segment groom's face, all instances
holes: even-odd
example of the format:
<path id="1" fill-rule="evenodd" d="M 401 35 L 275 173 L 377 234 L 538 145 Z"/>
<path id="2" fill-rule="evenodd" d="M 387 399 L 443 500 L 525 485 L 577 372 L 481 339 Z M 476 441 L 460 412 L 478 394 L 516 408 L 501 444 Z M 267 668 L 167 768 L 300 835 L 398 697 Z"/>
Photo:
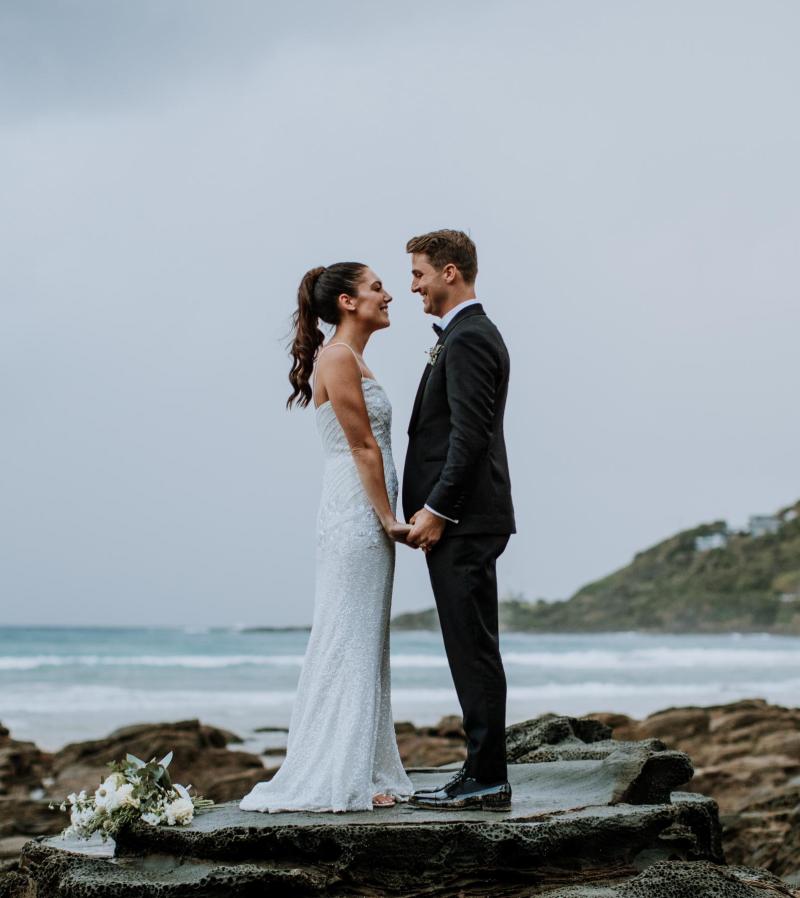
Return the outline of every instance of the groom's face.
<path id="1" fill-rule="evenodd" d="M 444 270 L 439 271 L 432 265 L 426 253 L 412 253 L 412 292 L 421 295 L 423 306 L 423 311 L 427 314 L 440 316 L 440 310 L 447 298 L 449 288 L 444 275 Z"/>

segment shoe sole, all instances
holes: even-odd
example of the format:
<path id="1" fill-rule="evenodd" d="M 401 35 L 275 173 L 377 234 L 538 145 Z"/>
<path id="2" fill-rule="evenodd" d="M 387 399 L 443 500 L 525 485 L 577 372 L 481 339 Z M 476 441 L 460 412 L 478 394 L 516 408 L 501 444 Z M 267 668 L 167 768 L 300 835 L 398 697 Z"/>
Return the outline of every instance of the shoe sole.
<path id="1" fill-rule="evenodd" d="M 511 811 L 511 802 L 500 803 L 494 802 L 485 802 L 466 804 L 454 806 L 449 806 L 443 803 L 439 804 L 416 802 L 410 799 L 408 803 L 411 806 L 416 808 L 443 811 L 452 811 L 473 810 L 497 812 L 506 812 Z"/>

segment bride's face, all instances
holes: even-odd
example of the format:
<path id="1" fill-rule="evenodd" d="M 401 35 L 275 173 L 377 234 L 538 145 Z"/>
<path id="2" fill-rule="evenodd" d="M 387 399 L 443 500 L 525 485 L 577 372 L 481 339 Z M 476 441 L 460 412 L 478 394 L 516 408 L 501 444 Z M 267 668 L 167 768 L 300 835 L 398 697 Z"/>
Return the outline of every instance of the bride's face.
<path id="1" fill-rule="evenodd" d="M 363 271 L 358 284 L 358 290 L 354 304 L 354 313 L 361 322 L 368 326 L 370 330 L 376 330 L 390 326 L 388 306 L 392 299 L 391 295 L 386 291 L 380 279 L 371 268 L 367 267 Z"/>

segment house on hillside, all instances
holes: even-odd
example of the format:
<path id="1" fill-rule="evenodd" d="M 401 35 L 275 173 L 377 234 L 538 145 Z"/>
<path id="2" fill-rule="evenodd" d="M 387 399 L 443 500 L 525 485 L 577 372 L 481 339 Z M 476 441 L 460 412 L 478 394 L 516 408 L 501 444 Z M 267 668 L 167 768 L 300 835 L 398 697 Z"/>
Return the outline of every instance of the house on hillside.
<path id="1" fill-rule="evenodd" d="M 726 532 L 716 532 L 711 534 L 695 537 L 695 551 L 699 552 L 703 552 L 726 547 L 728 542 L 728 537 Z"/>
<path id="2" fill-rule="evenodd" d="M 781 525 L 780 519 L 771 515 L 752 515 L 749 517 L 748 530 L 749 534 L 754 537 L 760 537 L 769 534 L 777 533 Z"/>

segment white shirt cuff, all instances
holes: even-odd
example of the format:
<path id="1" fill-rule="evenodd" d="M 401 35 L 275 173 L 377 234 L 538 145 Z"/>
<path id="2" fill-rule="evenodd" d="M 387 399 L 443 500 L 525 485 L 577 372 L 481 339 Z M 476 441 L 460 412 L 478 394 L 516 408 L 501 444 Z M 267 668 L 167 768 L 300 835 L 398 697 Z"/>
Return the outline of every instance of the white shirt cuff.
<path id="1" fill-rule="evenodd" d="M 455 519 L 450 518 L 438 512 L 434 509 L 425 503 L 424 508 L 432 513 L 438 517 L 442 518 L 453 523 L 459 523 L 459 521 Z"/>

